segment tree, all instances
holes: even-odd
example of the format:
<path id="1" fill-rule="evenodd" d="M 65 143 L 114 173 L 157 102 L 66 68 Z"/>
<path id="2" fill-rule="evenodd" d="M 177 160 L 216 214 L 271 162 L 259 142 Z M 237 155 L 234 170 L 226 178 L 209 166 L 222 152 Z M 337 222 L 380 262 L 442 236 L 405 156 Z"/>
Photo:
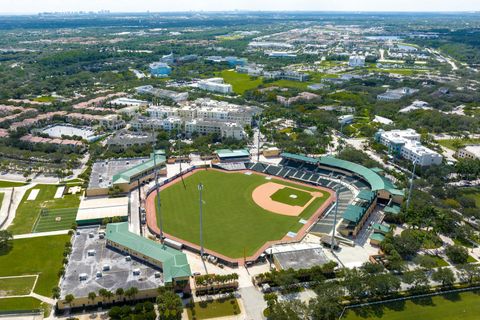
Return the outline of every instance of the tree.
<path id="1" fill-rule="evenodd" d="M 370 276 L 367 280 L 367 284 L 368 282 L 370 292 L 376 296 L 382 296 L 380 297 L 386 296 L 399 289 L 401 284 L 400 280 L 394 275 L 387 273 L 383 273 L 385 274 L 381 274 Z"/>
<path id="2" fill-rule="evenodd" d="M 455 276 L 452 270 L 448 268 L 439 268 L 439 269 L 435 271 L 432 275 L 432 280 L 437 281 L 435 282 L 440 282 L 443 287 L 450 286 L 455 282 Z"/>
<path id="3" fill-rule="evenodd" d="M 73 294 L 67 294 L 65 297 L 65 302 L 70 305 L 71 308 L 71 305 L 75 298 Z"/>
<path id="4" fill-rule="evenodd" d="M 122 288 L 117 288 L 115 292 L 115 294 L 119 297 L 123 296 L 125 293 L 124 289 Z"/>
<path id="5" fill-rule="evenodd" d="M 456 245 L 451 245 L 446 248 L 445 252 L 448 258 L 455 264 L 464 264 L 468 261 L 469 253 L 468 255 L 468 250 L 462 246 Z"/>
<path id="6" fill-rule="evenodd" d="M 125 291 L 124 295 L 129 298 L 131 299 L 135 299 L 135 297 L 138 293 L 138 288 L 134 287 L 131 287 L 126 290 Z"/>
<path id="7" fill-rule="evenodd" d="M 6 250 L 10 247 L 11 243 L 11 240 L 13 240 L 13 236 L 12 233 L 6 230 L 0 230 L 0 251 L 2 251 Z"/>
<path id="8" fill-rule="evenodd" d="M 350 295 L 353 299 L 357 299 L 362 298 L 365 294 L 366 288 L 365 277 L 356 268 L 354 269 L 345 269 L 344 278 L 342 283 L 346 290 L 348 295 Z"/>
<path id="9" fill-rule="evenodd" d="M 427 255 L 417 255 L 419 256 L 415 257 L 414 262 L 426 269 L 432 269 L 436 267 L 437 266 L 437 262 L 435 258 L 431 256 Z"/>
<path id="10" fill-rule="evenodd" d="M 268 317 L 269 319 L 282 320 L 299 320 L 308 319 L 308 315 L 309 311 L 306 304 L 298 300 L 294 300 L 290 301 L 283 301 L 275 303 L 270 309 L 269 307 Z"/>
<path id="11" fill-rule="evenodd" d="M 267 304 L 267 308 L 269 308 L 269 309 L 275 304 L 278 302 L 278 298 L 277 294 L 273 293 L 268 293 L 264 294 L 264 297 L 263 297 Z"/>
<path id="12" fill-rule="evenodd" d="M 458 268 L 460 272 L 460 279 L 464 282 L 468 283 L 469 284 L 478 283 L 480 280 L 480 270 L 478 265 L 470 264 L 466 264 L 464 265 L 458 267 Z"/>
<path id="13" fill-rule="evenodd" d="M 410 290 L 415 291 L 422 291 L 427 289 L 428 288 L 429 280 L 426 274 L 421 270 L 416 269 L 418 270 L 408 271 L 410 272 L 405 272 L 402 278 L 403 282 L 407 284 L 411 285 Z"/>
<path id="14" fill-rule="evenodd" d="M 61 298 L 60 297 L 60 293 L 61 291 L 59 287 L 57 286 L 53 288 L 52 289 L 52 298 L 57 299 Z"/>
<path id="15" fill-rule="evenodd" d="M 92 302 L 92 305 L 97 296 L 95 292 L 89 292 L 88 295 L 88 300 Z"/>
<path id="16" fill-rule="evenodd" d="M 376 264 L 374 264 L 369 262 L 365 262 L 361 267 L 361 269 L 364 273 L 369 274 L 376 274 L 381 273 L 384 269 L 383 265 L 378 263 Z"/>
<path id="17" fill-rule="evenodd" d="M 158 311 L 160 316 L 159 319 L 164 320 L 173 320 L 180 319 L 183 311 L 183 306 L 182 301 L 178 295 L 171 290 L 167 288 L 159 288 L 159 294 L 156 300 L 158 307 Z"/>

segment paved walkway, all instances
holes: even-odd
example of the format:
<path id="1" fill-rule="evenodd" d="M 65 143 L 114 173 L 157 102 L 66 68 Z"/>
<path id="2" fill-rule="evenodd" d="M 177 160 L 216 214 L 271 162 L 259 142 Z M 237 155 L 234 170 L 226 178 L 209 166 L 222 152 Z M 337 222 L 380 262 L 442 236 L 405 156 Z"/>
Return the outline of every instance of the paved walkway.
<path id="1" fill-rule="evenodd" d="M 39 237 L 50 236 L 59 235 L 63 235 L 68 234 L 69 230 L 59 230 L 55 231 L 43 232 L 38 233 L 34 233 L 15 235 L 14 234 L 13 239 L 22 239 Z"/>
<path id="2" fill-rule="evenodd" d="M 0 222 L 1 227 L 0 229 L 7 229 L 12 223 L 15 217 L 15 214 L 19 205 L 21 202 L 26 191 L 36 185 L 36 183 L 32 183 L 24 186 L 18 187 L 13 188 L 13 196 L 12 201 L 8 215 L 8 217 L 3 225 L 2 224 L 1 219 Z"/>

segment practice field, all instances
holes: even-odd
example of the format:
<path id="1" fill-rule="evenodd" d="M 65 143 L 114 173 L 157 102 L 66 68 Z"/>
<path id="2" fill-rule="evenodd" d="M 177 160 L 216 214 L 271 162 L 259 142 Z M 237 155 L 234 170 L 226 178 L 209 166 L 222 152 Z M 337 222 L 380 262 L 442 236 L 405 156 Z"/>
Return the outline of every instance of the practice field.
<path id="1" fill-rule="evenodd" d="M 63 198 L 56 199 L 54 198 L 58 185 L 37 185 L 27 191 L 17 209 L 13 224 L 7 229 L 14 234 L 24 234 L 34 232 L 61 230 L 70 228 L 75 218 L 73 214 L 78 207 L 80 202 L 80 194 L 73 195 L 69 194 L 63 196 Z M 59 216 L 41 216 L 42 209 L 47 209 L 52 211 L 55 209 L 66 209 L 62 216 L 58 219 Z M 32 189 L 39 189 L 39 193 L 34 200 L 27 200 Z"/>
<path id="2" fill-rule="evenodd" d="M 12 296 L 21 295 L 28 295 L 32 290 L 36 280 L 36 276 L 27 276 L 23 277 L 14 277 L 0 278 L 0 297 Z"/>
<path id="3" fill-rule="evenodd" d="M 200 182 L 204 185 L 203 194 L 203 231 L 205 248 L 209 249 L 233 259 L 237 259 L 251 256 L 255 253 L 268 241 L 277 241 L 282 239 L 290 232 L 297 233 L 304 225 L 299 221 L 311 218 L 330 197 L 330 193 L 318 189 L 277 179 L 266 180 L 265 176 L 256 174 L 247 175 L 242 172 L 230 173 L 214 170 L 201 170 L 183 178 L 184 184 L 180 181 L 170 185 L 161 191 L 161 206 L 164 231 L 173 236 L 197 245 L 199 244 L 199 192 L 197 186 Z M 319 193 L 321 197 L 315 197 L 298 216 L 289 216 L 268 211 L 256 204 L 252 197 L 252 192 L 259 186 L 272 182 L 306 191 Z M 157 224 L 159 219 L 157 207 Z"/>
<path id="4" fill-rule="evenodd" d="M 312 199 L 312 195 L 310 193 L 288 187 L 284 187 L 284 188 L 277 191 L 270 197 L 272 200 L 286 204 L 294 206 L 299 206 L 303 207 L 306 204 Z"/>
<path id="5" fill-rule="evenodd" d="M 474 292 L 467 292 L 443 295 L 425 298 L 408 300 L 405 302 L 397 302 L 349 310 L 343 319 L 348 320 L 393 320 L 416 319 L 421 320 L 425 319 L 446 320 L 474 320 L 479 319 L 480 309 L 480 305 L 478 302 L 480 298 L 480 291 Z"/>
<path id="6" fill-rule="evenodd" d="M 67 235 L 54 236 L 31 238 L 13 240 L 11 249 L 5 251 L 0 251 L 0 277 L 4 277 L 26 275 L 39 275 L 38 279 L 33 292 L 49 297 L 52 293 L 51 289 L 57 285 L 59 278 L 58 273 L 62 265 L 65 244 L 71 237 Z"/>
<path id="7" fill-rule="evenodd" d="M 32 232 L 45 232 L 59 230 L 63 230 L 70 229 L 75 222 L 78 209 L 76 208 L 67 208 L 63 209 L 41 209 L 36 222 L 33 227 Z"/>

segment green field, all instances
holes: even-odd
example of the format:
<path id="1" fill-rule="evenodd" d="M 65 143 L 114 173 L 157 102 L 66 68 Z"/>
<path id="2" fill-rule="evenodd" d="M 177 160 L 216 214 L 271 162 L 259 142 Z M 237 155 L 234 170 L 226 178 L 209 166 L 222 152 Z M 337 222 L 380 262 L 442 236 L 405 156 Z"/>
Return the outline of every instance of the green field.
<path id="1" fill-rule="evenodd" d="M 34 289 L 36 293 L 47 296 L 51 296 L 51 290 L 58 284 L 58 272 L 62 265 L 64 247 L 66 242 L 71 238 L 67 234 L 60 236 L 54 236 L 31 238 L 13 240 L 11 250 L 3 252 L 0 251 L 0 277 L 38 274 L 39 278 Z"/>
<path id="2" fill-rule="evenodd" d="M 211 170 L 196 173 L 184 179 L 185 186 L 180 182 L 170 186 L 161 192 L 163 226 L 165 232 L 196 244 L 199 244 L 199 193 L 196 186 L 201 182 L 204 186 L 203 195 L 203 229 L 205 247 L 233 258 L 242 258 L 245 254 L 249 256 L 256 252 L 264 243 L 270 240 L 281 240 L 289 231 L 296 232 L 303 226 L 298 220 L 310 218 L 328 198 L 327 194 L 320 198 L 316 198 L 300 215 L 296 217 L 276 214 L 263 209 L 254 202 L 251 195 L 254 189 L 261 184 L 268 182 L 264 176 L 254 174 L 248 175 L 241 173 L 227 173 Z M 309 191 L 318 191 L 317 189 L 273 179 L 271 181 Z"/>
<path id="3" fill-rule="evenodd" d="M 199 320 L 206 319 L 210 319 L 219 317 L 223 317 L 232 316 L 240 313 L 239 307 L 238 303 L 236 299 L 224 299 L 220 300 L 216 300 L 209 302 L 199 302 L 195 303 L 193 308 L 187 308 L 188 318 L 190 320 L 194 319 L 193 315 L 195 315 L 195 319 Z"/>
<path id="4" fill-rule="evenodd" d="M 276 87 L 295 88 L 301 90 L 306 90 L 311 83 L 309 82 L 302 82 L 290 80 L 286 80 L 282 79 L 284 80 L 278 80 L 268 83 L 267 87 L 278 86 Z"/>
<path id="5" fill-rule="evenodd" d="M 31 291 L 35 282 L 36 278 L 35 276 L 25 276 L 27 277 L 13 278 L 0 278 L 0 296 L 28 295 Z"/>
<path id="6" fill-rule="evenodd" d="M 19 311 L 39 309 L 43 306 L 41 301 L 31 297 L 22 297 L 20 298 L 6 298 L 0 299 L 0 311 L 14 311 L 12 310 Z"/>
<path id="7" fill-rule="evenodd" d="M 58 199 L 54 199 L 54 196 L 57 189 L 58 185 L 37 185 L 26 191 L 21 203 L 17 209 L 15 218 L 12 225 L 8 229 L 14 234 L 24 234 L 32 232 L 37 222 L 42 208 L 54 209 L 65 208 L 75 209 L 78 208 L 80 201 L 80 195 L 64 195 L 63 198 Z M 61 224 L 55 225 L 50 224 L 49 227 L 42 227 L 44 231 L 60 230 L 65 229 L 65 226 Z M 32 189 L 40 189 L 36 199 L 31 201 L 27 200 L 28 196 Z M 70 228 L 71 222 L 67 228 Z"/>
<path id="8" fill-rule="evenodd" d="M 312 199 L 312 195 L 310 193 L 288 187 L 284 187 L 273 194 L 270 198 L 275 201 L 294 206 L 298 206 L 303 207 Z M 291 195 L 297 196 L 296 198 L 292 198 Z"/>
<path id="9" fill-rule="evenodd" d="M 6 181 L 0 180 L 0 188 L 7 188 L 23 186 L 26 184 L 24 183 L 18 182 Z"/>
<path id="10" fill-rule="evenodd" d="M 242 94 L 246 91 L 256 88 L 263 83 L 262 78 L 258 77 L 252 77 L 247 74 L 242 74 L 235 71 L 227 70 L 223 70 L 220 75 L 226 83 L 231 84 L 234 92 L 238 94 Z"/>
<path id="11" fill-rule="evenodd" d="M 68 208 L 66 209 L 62 209 L 44 210 L 40 211 L 40 213 L 34 226 L 32 232 L 45 232 L 59 230 L 65 230 L 70 229 L 76 220 L 77 208 Z"/>
<path id="12" fill-rule="evenodd" d="M 480 144 L 480 139 L 445 139 L 443 140 L 437 140 L 436 142 L 440 144 L 442 146 L 449 149 L 456 151 L 466 145 L 471 144 Z"/>
<path id="13" fill-rule="evenodd" d="M 378 319 L 387 320 L 404 320 L 408 319 L 425 320 L 474 320 L 479 319 L 480 309 L 480 292 L 467 292 L 456 294 L 450 294 L 426 298 L 414 299 L 403 302 L 388 303 L 369 307 L 365 307 L 348 311 L 342 319 L 349 320 L 374 320 Z"/>

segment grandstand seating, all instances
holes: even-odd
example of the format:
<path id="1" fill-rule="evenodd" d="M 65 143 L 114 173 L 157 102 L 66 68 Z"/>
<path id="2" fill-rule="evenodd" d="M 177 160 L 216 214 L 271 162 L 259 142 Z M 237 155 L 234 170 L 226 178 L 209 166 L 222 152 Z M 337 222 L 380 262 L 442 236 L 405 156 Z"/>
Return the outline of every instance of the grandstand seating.
<path id="1" fill-rule="evenodd" d="M 280 172 L 282 168 L 277 166 L 271 165 L 265 170 L 265 174 L 266 173 L 270 175 L 276 175 Z"/>

